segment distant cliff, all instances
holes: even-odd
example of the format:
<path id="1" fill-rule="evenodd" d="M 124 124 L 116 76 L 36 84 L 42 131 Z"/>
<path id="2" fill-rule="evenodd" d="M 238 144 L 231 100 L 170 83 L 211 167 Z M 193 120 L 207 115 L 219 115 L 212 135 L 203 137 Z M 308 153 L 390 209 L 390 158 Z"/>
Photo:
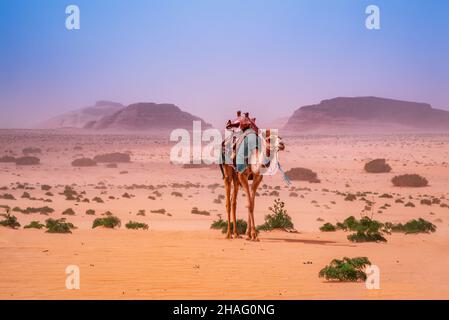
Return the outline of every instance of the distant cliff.
<path id="1" fill-rule="evenodd" d="M 111 115 L 102 118 L 97 121 L 90 122 L 84 127 L 87 129 L 116 131 L 133 131 L 166 130 L 171 130 L 177 128 L 182 128 L 191 129 L 193 125 L 193 121 L 201 121 L 203 128 L 211 126 L 202 119 L 184 111 L 175 105 L 171 104 L 141 103 L 135 103 Z"/>
<path id="2" fill-rule="evenodd" d="M 289 131 L 302 132 L 332 133 L 345 132 L 357 133 L 358 132 L 449 132 L 449 111 L 440 110 L 432 108 L 430 104 L 403 101 L 374 97 L 358 97 L 350 98 L 341 97 L 322 101 L 319 104 L 301 107 L 295 111 L 286 124 L 285 129 Z"/>

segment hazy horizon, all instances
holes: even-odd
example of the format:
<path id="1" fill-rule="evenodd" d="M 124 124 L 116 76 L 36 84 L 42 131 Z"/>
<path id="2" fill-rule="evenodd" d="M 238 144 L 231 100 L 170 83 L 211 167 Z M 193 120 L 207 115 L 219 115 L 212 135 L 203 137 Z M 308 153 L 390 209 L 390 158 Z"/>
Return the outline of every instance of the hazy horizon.
<path id="1" fill-rule="evenodd" d="M 234 115 L 237 109 L 247 110 L 262 122 L 290 116 L 296 108 L 340 96 L 373 96 L 432 104 L 433 108 L 449 110 L 449 42 L 446 37 L 449 27 L 449 3 L 418 1 L 312 1 L 238 0 L 206 1 L 138 1 L 128 2 L 116 0 L 74 1 L 81 13 L 81 29 L 69 31 L 65 27 L 65 8 L 69 3 L 62 1 L 43 2 L 6 0 L 0 3 L 0 32 L 3 44 L 0 56 L 0 128 L 29 127 L 39 122 L 66 112 L 93 105 L 98 100 L 116 101 L 126 105 L 137 102 L 172 103 L 216 126 Z M 371 4 L 379 5 L 381 15 L 381 30 L 365 29 L 365 8 Z"/>

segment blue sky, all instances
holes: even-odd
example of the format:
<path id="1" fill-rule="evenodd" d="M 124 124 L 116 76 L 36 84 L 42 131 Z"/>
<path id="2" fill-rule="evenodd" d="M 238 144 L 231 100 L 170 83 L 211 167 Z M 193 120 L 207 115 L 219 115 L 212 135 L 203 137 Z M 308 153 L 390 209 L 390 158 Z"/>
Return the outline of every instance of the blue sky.
<path id="1" fill-rule="evenodd" d="M 287 116 L 300 106 L 336 96 L 358 96 L 371 95 L 430 103 L 435 107 L 449 109 L 449 1 L 409 0 L 364 1 L 350 0 L 137 0 L 77 0 L 63 1 L 1 0 L 0 5 L 0 127 L 16 127 L 27 126 L 54 115 L 93 104 L 96 100 L 105 99 L 128 104 L 141 101 L 170 102 L 217 125 L 232 117 L 237 109 L 248 110 L 261 121 Z M 81 12 L 81 30 L 69 31 L 65 28 L 65 7 L 70 4 L 78 5 Z M 381 30 L 366 30 L 365 25 L 365 8 L 371 4 L 379 5 L 381 15 Z"/>

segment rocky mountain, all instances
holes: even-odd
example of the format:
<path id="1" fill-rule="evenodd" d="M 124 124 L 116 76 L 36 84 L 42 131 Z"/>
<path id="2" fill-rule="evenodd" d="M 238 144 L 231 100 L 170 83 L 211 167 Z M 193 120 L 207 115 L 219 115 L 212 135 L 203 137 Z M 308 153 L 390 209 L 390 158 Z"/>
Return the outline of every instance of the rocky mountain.
<path id="1" fill-rule="evenodd" d="M 182 128 L 191 129 L 194 120 L 201 121 L 203 128 L 211 126 L 200 118 L 183 111 L 175 105 L 171 104 L 141 103 L 135 103 L 111 115 L 102 118 L 96 121 L 93 121 L 85 125 L 85 129 L 117 131 L 132 131 L 171 130 L 177 128 Z"/>
<path id="2" fill-rule="evenodd" d="M 297 132 L 329 133 L 386 132 L 449 132 L 449 111 L 432 108 L 431 104 L 402 101 L 390 99 L 374 97 L 358 97 L 350 98 L 344 97 L 334 98 L 335 99 L 324 100 L 315 105 L 304 106 L 297 109 L 289 119 L 285 127 L 286 130 Z"/>
<path id="3" fill-rule="evenodd" d="M 60 115 L 38 124 L 37 127 L 43 129 L 75 128 L 83 128 L 89 123 L 93 121 L 97 121 L 106 116 L 109 116 L 123 109 L 125 107 L 121 104 L 116 102 L 108 101 L 97 101 L 95 105 L 73 111 Z"/>

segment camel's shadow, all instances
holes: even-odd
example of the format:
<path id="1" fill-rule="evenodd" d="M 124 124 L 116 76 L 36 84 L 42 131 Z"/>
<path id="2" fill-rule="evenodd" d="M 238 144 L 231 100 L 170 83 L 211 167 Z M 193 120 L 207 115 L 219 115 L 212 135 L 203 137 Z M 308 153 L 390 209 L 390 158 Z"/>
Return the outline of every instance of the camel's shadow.
<path id="1" fill-rule="evenodd" d="M 262 240 L 265 242 L 280 242 L 299 243 L 317 245 L 321 245 L 340 246 L 351 247 L 355 247 L 355 245 L 346 244 L 335 242 L 337 241 L 321 240 L 300 239 L 288 238 L 266 238 Z"/>

